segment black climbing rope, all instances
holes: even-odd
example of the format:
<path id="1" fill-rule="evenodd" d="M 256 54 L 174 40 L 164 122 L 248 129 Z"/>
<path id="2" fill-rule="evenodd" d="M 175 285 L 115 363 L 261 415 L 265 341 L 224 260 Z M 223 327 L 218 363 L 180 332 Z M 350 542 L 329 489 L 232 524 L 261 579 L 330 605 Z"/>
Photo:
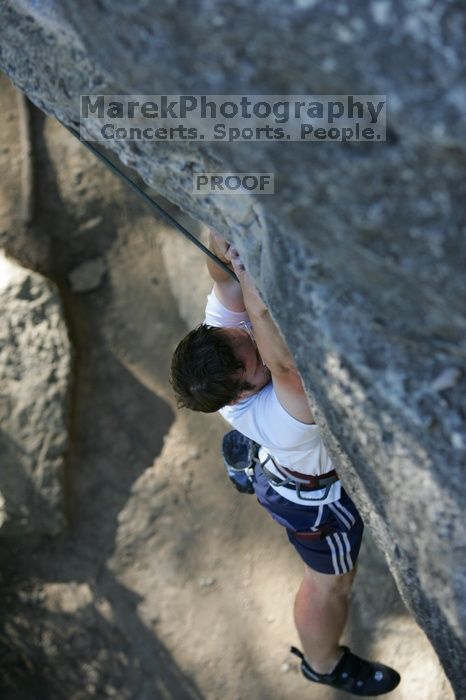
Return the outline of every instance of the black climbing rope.
<path id="1" fill-rule="evenodd" d="M 152 198 L 148 195 L 130 178 L 97 148 L 90 142 L 81 140 L 79 133 L 71 127 L 58 120 L 62 126 L 66 129 L 111 170 L 116 175 L 121 179 L 135 192 L 164 219 L 176 228 L 187 238 L 203 252 L 230 275 L 233 279 L 237 280 L 235 273 L 221 260 L 205 246 L 191 233 L 162 207 Z"/>

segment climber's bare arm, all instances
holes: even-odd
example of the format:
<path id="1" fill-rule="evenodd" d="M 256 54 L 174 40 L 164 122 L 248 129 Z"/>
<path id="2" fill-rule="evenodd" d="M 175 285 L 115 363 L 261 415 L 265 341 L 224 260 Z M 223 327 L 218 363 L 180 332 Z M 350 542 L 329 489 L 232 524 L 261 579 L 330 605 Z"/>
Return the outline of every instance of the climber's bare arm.
<path id="1" fill-rule="evenodd" d="M 307 423 L 315 423 L 312 415 L 298 369 L 285 341 L 258 292 L 252 279 L 245 269 L 235 249 L 231 248 L 226 253 L 226 257 L 231 260 L 233 268 L 240 282 L 245 306 L 254 330 L 254 335 L 257 346 L 262 359 L 270 370 L 276 394 L 280 402 L 287 412 L 298 420 Z"/>
<path id="2" fill-rule="evenodd" d="M 207 257 L 207 267 L 210 275 L 214 282 L 214 291 L 217 297 L 224 306 L 231 311 L 240 312 L 245 311 L 243 296 L 240 284 L 235 280 L 224 270 L 211 259 Z M 215 255 L 232 269 L 231 260 L 227 256 L 230 245 L 224 238 L 210 229 L 209 248 Z"/>

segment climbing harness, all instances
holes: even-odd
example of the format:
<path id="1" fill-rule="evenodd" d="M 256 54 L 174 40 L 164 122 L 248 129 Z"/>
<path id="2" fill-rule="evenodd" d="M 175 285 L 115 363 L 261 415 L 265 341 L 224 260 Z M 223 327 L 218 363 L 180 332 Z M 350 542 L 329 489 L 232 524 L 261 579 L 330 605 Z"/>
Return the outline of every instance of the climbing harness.
<path id="1" fill-rule="evenodd" d="M 122 180 L 152 208 L 165 220 L 172 225 L 234 279 L 237 280 L 235 273 L 221 260 L 204 245 L 180 223 L 142 189 L 116 165 L 106 156 L 90 142 L 81 139 L 79 133 L 73 128 L 63 123 L 61 120 L 57 119 L 62 126 L 77 139 L 112 171 L 116 175 Z"/>
<path id="2" fill-rule="evenodd" d="M 330 491 L 331 487 L 339 478 L 335 470 L 332 470 L 321 475 L 316 476 L 308 475 L 290 470 L 278 464 L 271 455 L 267 453 L 267 457 L 264 461 L 260 461 L 261 468 L 270 484 L 277 487 L 283 487 L 289 489 L 294 490 L 299 498 L 306 501 L 313 501 L 318 502 L 326 499 Z M 323 496 L 314 498 L 310 497 L 302 498 L 301 492 L 321 491 L 325 489 Z M 266 467 L 267 462 L 272 461 L 277 471 L 283 476 L 282 480 L 278 477 Z"/>
<path id="3" fill-rule="evenodd" d="M 259 466 L 264 473 L 269 483 L 275 483 L 276 476 L 263 465 L 270 459 L 274 459 L 269 455 L 267 460 L 261 462 L 258 455 L 261 446 L 234 429 L 224 435 L 222 442 L 222 450 L 223 462 L 229 478 L 239 492 L 252 494 L 254 491 L 253 480 L 255 467 Z M 334 470 L 318 477 L 299 474 L 299 480 L 306 483 L 298 483 L 289 475 L 277 485 L 284 485 L 285 480 L 288 488 L 296 489 L 297 493 L 302 488 L 308 490 L 319 490 L 326 487 L 325 498 L 331 485 L 338 479 Z M 305 541 L 319 541 L 336 531 L 332 525 L 325 524 L 312 530 L 295 531 L 289 530 L 290 534 L 297 539 Z M 291 475 L 299 473 L 288 470 Z M 312 499 L 317 502 L 324 499 Z"/>
<path id="4" fill-rule="evenodd" d="M 301 500 L 318 502 L 326 499 L 332 486 L 339 478 L 335 470 L 330 471 L 324 474 L 317 476 L 308 475 L 293 471 L 277 464 L 273 457 L 267 453 L 267 458 L 262 462 L 259 457 L 259 445 L 236 430 L 232 430 L 225 435 L 222 442 L 222 454 L 225 467 L 230 478 L 238 489 L 252 494 L 253 490 L 249 490 L 249 484 L 252 488 L 252 480 L 255 466 L 259 465 L 270 484 L 276 487 L 284 487 L 295 491 L 301 499 L 301 491 L 309 492 L 325 490 L 323 496 L 313 498 L 307 497 Z M 270 459 L 283 478 L 278 477 L 265 466 Z"/>

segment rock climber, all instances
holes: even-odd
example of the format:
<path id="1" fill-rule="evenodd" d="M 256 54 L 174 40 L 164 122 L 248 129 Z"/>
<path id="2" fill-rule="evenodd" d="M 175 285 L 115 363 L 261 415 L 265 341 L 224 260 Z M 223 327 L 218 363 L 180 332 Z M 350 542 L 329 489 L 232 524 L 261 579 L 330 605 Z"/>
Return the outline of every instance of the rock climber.
<path id="1" fill-rule="evenodd" d="M 173 354 L 170 379 L 180 407 L 208 413 L 218 411 L 233 428 L 224 441 L 224 452 L 228 452 L 228 439 L 255 447 L 253 463 L 247 471 L 250 487 L 259 502 L 286 531 L 289 540 L 304 563 L 304 575 L 294 601 L 294 620 L 303 650 L 292 647 L 292 651 L 301 658 L 301 670 L 306 679 L 361 696 L 377 696 L 393 690 L 401 680 L 399 674 L 385 665 L 360 658 L 339 643 L 347 618 L 349 593 L 354 579 L 364 526 L 356 507 L 345 491 L 335 471 L 311 412 L 296 364 L 281 334 L 260 296 L 237 251 L 220 234 L 210 231 L 210 250 L 236 273 L 236 280 L 209 258 L 206 264 L 214 283 L 207 300 L 204 323 L 187 334 L 178 345 Z"/>

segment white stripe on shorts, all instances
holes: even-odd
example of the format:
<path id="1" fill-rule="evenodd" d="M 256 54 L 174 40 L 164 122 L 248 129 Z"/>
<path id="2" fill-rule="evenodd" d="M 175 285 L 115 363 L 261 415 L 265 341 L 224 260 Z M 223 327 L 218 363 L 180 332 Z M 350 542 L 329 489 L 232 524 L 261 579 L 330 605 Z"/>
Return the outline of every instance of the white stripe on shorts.
<path id="1" fill-rule="evenodd" d="M 350 523 L 344 515 L 333 506 L 336 504 L 328 504 L 328 506 L 336 516 L 339 521 L 342 522 L 344 526 L 348 529 L 350 528 Z"/>
<path id="2" fill-rule="evenodd" d="M 348 564 L 348 571 L 352 569 L 354 565 L 352 561 L 351 554 L 351 548 L 347 533 L 342 533 L 343 540 L 345 541 L 346 546 L 347 550 L 346 555 L 346 560 Z"/>
<path id="3" fill-rule="evenodd" d="M 339 510 L 346 514 L 346 515 L 349 519 L 351 524 L 351 526 L 355 524 L 355 518 L 351 512 L 344 506 L 342 504 L 340 501 L 335 501 L 334 504 Z"/>
<path id="4" fill-rule="evenodd" d="M 346 553 L 346 548 L 345 543 L 342 542 L 341 538 L 340 533 L 334 533 L 335 540 L 338 546 L 341 568 L 342 569 L 341 573 L 346 573 L 347 569 L 347 566 L 344 558 Z"/>
<path id="5" fill-rule="evenodd" d="M 353 565 L 351 557 L 351 548 L 349 539 L 346 533 L 334 533 L 326 537 L 327 542 L 331 551 L 332 563 L 335 574 L 342 574 L 347 572 L 353 568 Z"/>
<path id="6" fill-rule="evenodd" d="M 316 520 L 314 524 L 310 529 L 314 531 L 317 530 L 322 518 L 324 506 L 322 505 L 319 506 L 318 514 Z"/>
<path id="7" fill-rule="evenodd" d="M 332 535 L 326 536 L 326 540 L 330 548 L 332 557 L 332 562 L 335 574 L 339 574 L 340 573 L 337 561 L 337 559 L 335 547 L 332 541 Z"/>

